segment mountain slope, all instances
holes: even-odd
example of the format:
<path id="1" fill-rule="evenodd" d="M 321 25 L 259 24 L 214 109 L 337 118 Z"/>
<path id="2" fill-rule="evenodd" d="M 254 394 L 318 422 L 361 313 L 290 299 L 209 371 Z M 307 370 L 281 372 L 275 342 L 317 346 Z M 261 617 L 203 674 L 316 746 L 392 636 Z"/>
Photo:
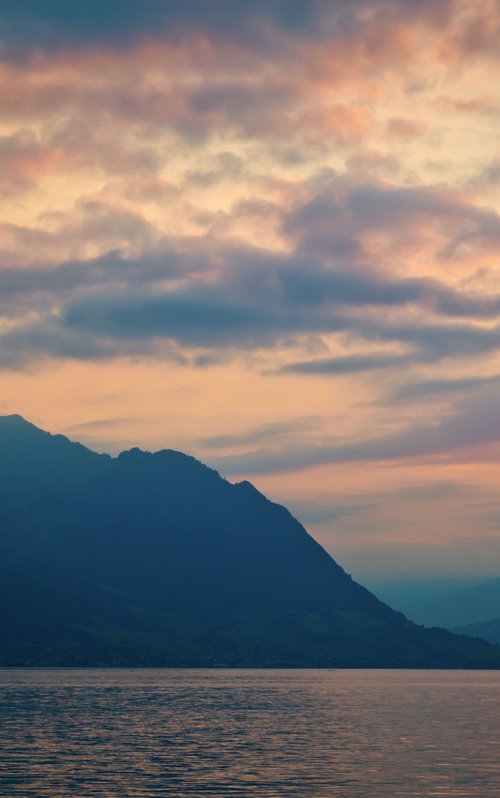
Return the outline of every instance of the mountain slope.
<path id="1" fill-rule="evenodd" d="M 483 639 L 491 643 L 500 644 L 500 617 L 483 622 L 474 624 L 469 624 L 454 631 L 458 634 L 464 634 Z"/>
<path id="2" fill-rule="evenodd" d="M 407 621 L 351 579 L 284 508 L 269 501 L 247 482 L 232 485 L 190 456 L 169 450 L 152 454 L 133 449 L 115 458 L 97 454 L 60 436 L 48 435 L 17 416 L 0 417 L 0 600 L 2 605 L 0 663 L 18 664 L 241 665 L 428 666 L 499 667 L 500 648 L 438 630 L 424 630 Z"/>

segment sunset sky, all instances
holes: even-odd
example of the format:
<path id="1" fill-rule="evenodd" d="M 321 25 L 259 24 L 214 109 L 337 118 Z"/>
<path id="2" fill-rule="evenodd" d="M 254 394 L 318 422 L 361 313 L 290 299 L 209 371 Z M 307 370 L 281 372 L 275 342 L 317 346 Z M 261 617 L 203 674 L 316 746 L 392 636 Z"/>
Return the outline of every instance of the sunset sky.
<path id="1" fill-rule="evenodd" d="M 233 481 L 248 478 L 271 499 L 284 503 L 353 576 L 497 575 L 500 571 L 500 263 L 500 2 L 496 0 L 209 0 L 86 0 L 2 0 L 0 14 L 0 414 L 18 413 L 39 426 L 112 454 L 135 445 L 148 449 L 174 448 L 195 455 Z"/>

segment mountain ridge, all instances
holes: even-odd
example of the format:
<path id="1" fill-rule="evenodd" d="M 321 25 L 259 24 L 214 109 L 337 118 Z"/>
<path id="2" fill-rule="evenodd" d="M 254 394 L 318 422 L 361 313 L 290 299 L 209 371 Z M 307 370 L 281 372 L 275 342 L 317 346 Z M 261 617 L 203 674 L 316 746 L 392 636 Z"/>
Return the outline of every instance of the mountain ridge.
<path id="1" fill-rule="evenodd" d="M 457 628 L 488 621 L 500 612 L 500 577 L 477 578 L 471 584 L 448 586 L 441 586 L 437 591 L 434 585 L 427 586 L 425 582 L 420 584 L 412 597 L 412 585 L 397 584 L 379 588 L 374 587 L 373 592 L 382 600 L 390 604 L 399 603 L 406 616 L 417 623 L 429 626 L 439 626 L 452 631 Z"/>
<path id="2" fill-rule="evenodd" d="M 284 507 L 270 501 L 248 481 L 232 484 L 192 456 L 167 448 L 151 454 L 134 447 L 115 457 L 96 453 L 62 436 L 44 432 L 18 416 L 0 417 L 0 599 L 9 609 L 1 621 L 0 664 L 209 665 L 222 662 L 236 666 L 435 667 L 500 667 L 500 647 L 437 630 L 425 630 L 412 623 L 357 584 Z"/>
<path id="3" fill-rule="evenodd" d="M 500 618 L 493 618 L 486 621 L 470 624 L 451 630 L 457 634 L 461 634 L 469 636 L 481 638 L 491 643 L 500 645 Z"/>

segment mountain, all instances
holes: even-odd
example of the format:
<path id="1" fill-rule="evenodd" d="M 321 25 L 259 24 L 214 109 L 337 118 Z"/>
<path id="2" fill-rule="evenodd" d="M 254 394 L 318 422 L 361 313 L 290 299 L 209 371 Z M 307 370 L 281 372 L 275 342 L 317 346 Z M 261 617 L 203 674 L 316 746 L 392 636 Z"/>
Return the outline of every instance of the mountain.
<path id="1" fill-rule="evenodd" d="M 454 630 L 457 634 L 463 634 L 484 639 L 485 640 L 495 644 L 500 644 L 500 618 L 496 618 L 485 622 L 467 625 L 458 629 Z"/>
<path id="2" fill-rule="evenodd" d="M 61 435 L 50 435 L 17 416 L 0 416 L 0 600 L 3 611 L 0 620 L 0 664 L 6 665 L 265 666 L 408 667 L 500 667 L 500 648 L 479 640 L 414 625 L 353 581 L 284 508 L 269 501 L 248 482 L 233 485 L 190 456 L 171 450 L 150 453 L 132 449 L 115 458 L 93 452 Z"/>
<path id="3" fill-rule="evenodd" d="M 460 580 L 453 581 L 440 580 L 440 582 L 396 583 L 371 587 L 378 597 L 392 606 L 397 606 L 410 618 L 418 623 L 451 629 L 490 620 L 500 609 L 500 577 L 485 581 L 472 580 L 472 584 L 460 584 Z"/>

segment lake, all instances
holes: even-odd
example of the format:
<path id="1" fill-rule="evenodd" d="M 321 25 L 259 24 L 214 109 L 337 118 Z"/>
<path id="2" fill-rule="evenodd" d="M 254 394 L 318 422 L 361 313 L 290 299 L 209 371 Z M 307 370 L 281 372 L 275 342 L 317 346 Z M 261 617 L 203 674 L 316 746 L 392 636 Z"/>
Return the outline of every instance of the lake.
<path id="1" fill-rule="evenodd" d="M 241 798 L 306 798 L 399 798 L 440 796 L 478 798 L 500 798 L 500 672 L 470 671 L 280 670 L 228 670 L 14 669 L 0 671 L 0 795 L 9 798 L 154 798 L 190 798 L 234 796 Z"/>

